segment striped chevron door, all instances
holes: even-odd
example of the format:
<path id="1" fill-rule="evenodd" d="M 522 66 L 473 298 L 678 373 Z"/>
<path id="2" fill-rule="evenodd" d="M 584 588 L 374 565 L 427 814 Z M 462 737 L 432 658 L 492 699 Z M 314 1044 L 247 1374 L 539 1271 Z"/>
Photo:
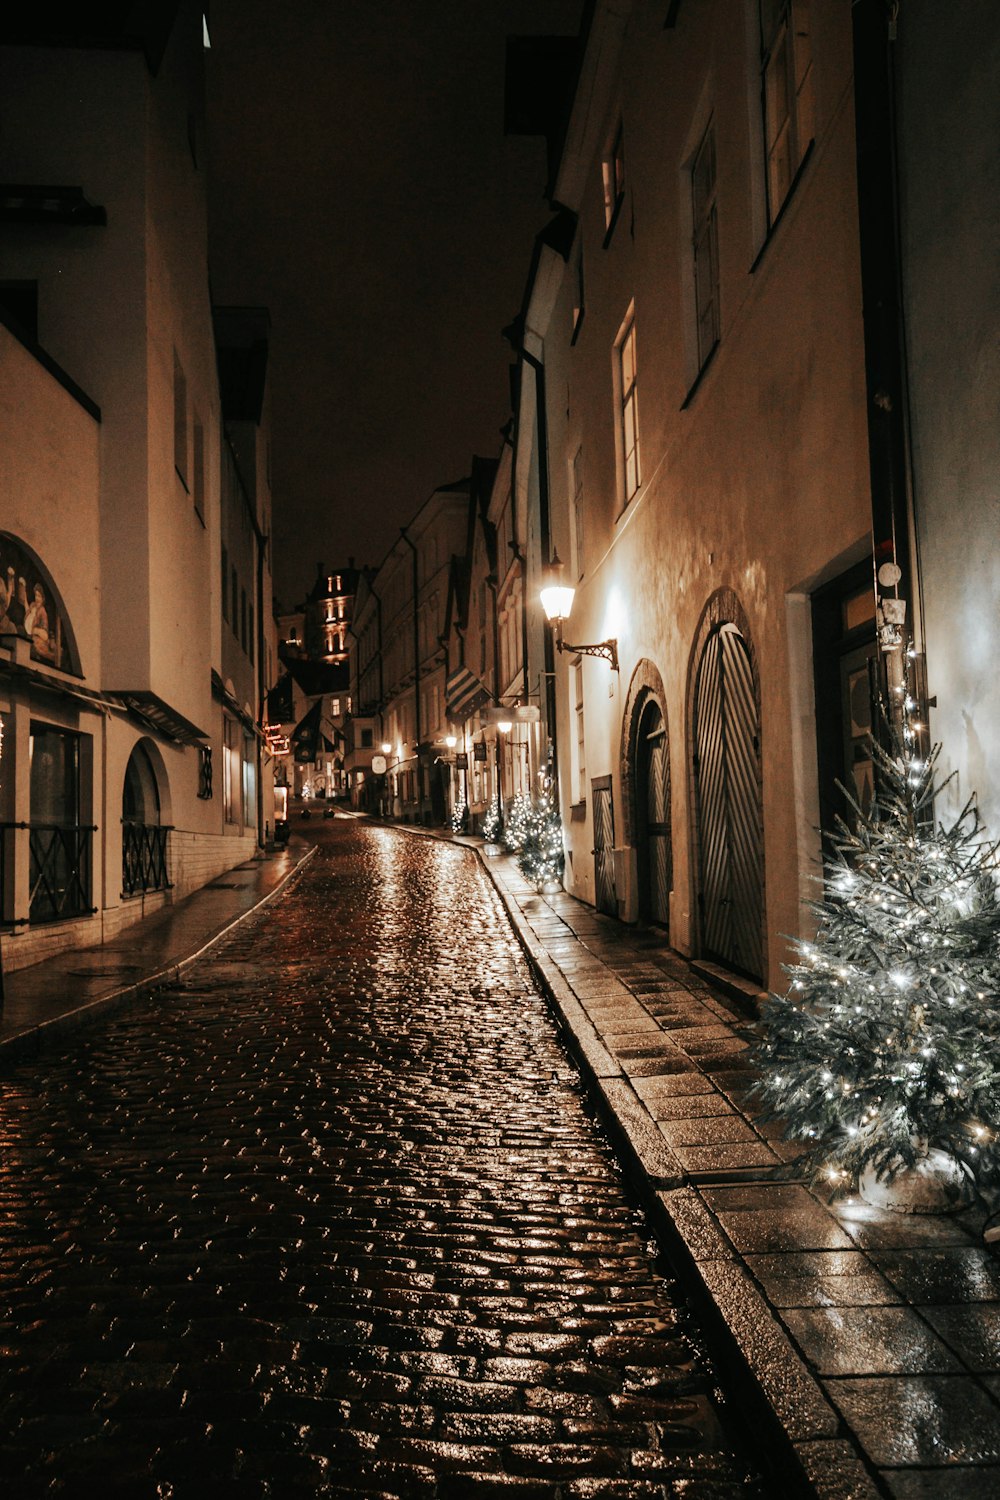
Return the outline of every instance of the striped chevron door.
<path id="1" fill-rule="evenodd" d="M 762 982 L 763 978 L 763 844 L 760 787 L 759 719 L 750 657 L 745 640 L 734 623 L 725 623 L 709 637 L 699 664 L 695 700 L 695 776 L 697 801 L 702 945 L 705 955 Z"/>

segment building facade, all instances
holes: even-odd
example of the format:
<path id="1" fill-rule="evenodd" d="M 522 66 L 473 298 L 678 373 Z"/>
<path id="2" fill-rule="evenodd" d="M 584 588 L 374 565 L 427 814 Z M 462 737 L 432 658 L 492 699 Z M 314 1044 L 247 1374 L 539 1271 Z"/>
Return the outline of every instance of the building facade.
<path id="1" fill-rule="evenodd" d="M 5 229 L 0 255 L 3 456 L 0 460 L 0 559 L 5 595 L 0 631 L 0 715 L 6 728 L 0 774 L 4 963 L 20 967 L 60 948 L 101 941 L 248 858 L 257 849 L 266 819 L 257 724 L 260 703 L 249 653 L 263 650 L 260 603 L 250 630 L 250 592 L 261 575 L 263 547 L 248 547 L 239 594 L 241 663 L 229 659 L 221 585 L 224 484 L 231 519 L 239 483 L 223 421 L 206 260 L 201 10 L 181 5 L 168 34 L 129 33 L 118 23 L 93 24 L 79 46 L 64 26 L 52 44 L 41 19 L 31 45 L 0 47 L 3 103 L 0 179 Z M 242 588 L 248 589 L 244 651 Z M 239 732 L 225 731 L 229 709 Z"/>
<path id="2" fill-rule="evenodd" d="M 875 636 L 849 10 L 837 4 L 730 0 L 668 8 L 642 1 L 594 6 L 576 97 L 551 194 L 557 217 L 539 240 L 517 333 L 521 354 L 516 473 L 529 511 L 527 553 L 537 582 L 555 552 L 577 591 L 554 662 L 548 730 L 557 747 L 559 794 L 567 841 L 566 888 L 610 914 L 660 924 L 676 946 L 758 986 L 779 983 L 783 933 L 798 932 L 819 845 L 816 829 L 835 777 L 866 787 L 867 672 Z M 527 601 L 529 644 L 543 633 L 535 591 Z M 590 648 L 613 641 L 615 662 Z"/>

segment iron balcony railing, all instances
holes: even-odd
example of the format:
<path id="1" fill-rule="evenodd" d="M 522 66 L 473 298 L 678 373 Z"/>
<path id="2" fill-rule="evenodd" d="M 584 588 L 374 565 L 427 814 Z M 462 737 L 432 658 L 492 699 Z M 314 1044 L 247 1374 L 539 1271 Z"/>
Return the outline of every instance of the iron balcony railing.
<path id="1" fill-rule="evenodd" d="M 12 873 L 14 852 L 12 837 L 15 830 L 27 830 L 29 837 L 29 922 L 37 924 L 92 914 L 92 837 L 95 827 L 34 822 L 0 823 L 0 876 L 3 882 L 4 910 L 9 906 L 10 897 L 6 884 Z M 15 914 L 14 921 L 24 920 Z"/>
<path id="2" fill-rule="evenodd" d="M 122 826 L 122 892 L 126 897 L 138 893 L 170 888 L 167 860 L 169 826 L 124 822 Z"/>

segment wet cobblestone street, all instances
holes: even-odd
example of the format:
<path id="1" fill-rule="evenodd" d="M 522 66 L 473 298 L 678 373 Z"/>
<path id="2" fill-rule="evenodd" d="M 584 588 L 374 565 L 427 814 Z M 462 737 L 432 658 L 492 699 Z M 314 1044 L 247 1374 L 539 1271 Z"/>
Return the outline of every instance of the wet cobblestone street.
<path id="1" fill-rule="evenodd" d="M 720 1426 L 698 1335 L 623 1184 L 499 904 L 473 859 L 456 847 L 346 820 L 313 825 L 321 851 L 295 883 L 171 988 L 120 1020 L 75 1034 L 59 1051 L 8 1068 L 0 1086 L 0 1402 L 0 1494 L 118 1497 L 475 1496 L 714 1500 L 761 1495 Z"/>

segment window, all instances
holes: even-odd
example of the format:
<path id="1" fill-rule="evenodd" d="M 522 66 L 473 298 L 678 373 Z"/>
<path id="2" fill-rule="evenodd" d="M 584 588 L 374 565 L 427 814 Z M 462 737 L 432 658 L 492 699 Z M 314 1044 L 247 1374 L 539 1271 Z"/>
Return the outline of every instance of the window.
<path id="1" fill-rule="evenodd" d="M 330 708 L 330 713 L 332 717 L 336 717 L 340 715 L 341 709 L 341 703 L 339 698 L 336 697 L 331 699 Z"/>
<path id="2" fill-rule="evenodd" d="M 244 827 L 251 827 L 256 820 L 256 780 L 255 741 L 251 736 L 243 735 L 243 746 L 241 788 L 242 796 L 242 820 Z"/>
<path id="3" fill-rule="evenodd" d="M 197 515 L 204 525 L 204 498 L 205 476 L 204 451 L 204 427 L 196 414 L 193 423 L 193 445 L 192 490 L 194 508 Z"/>
<path id="4" fill-rule="evenodd" d="M 773 223 L 782 206 L 812 138 L 814 130 L 808 0 L 759 0 L 761 85 L 766 163 L 768 222 Z"/>
<path id="5" fill-rule="evenodd" d="M 603 159 L 602 165 L 605 223 L 608 239 L 618 216 L 625 196 L 625 164 L 623 140 L 623 126 L 620 120 L 611 144 Z"/>
<path id="6" fill-rule="evenodd" d="M 187 384 L 182 365 L 175 349 L 174 354 L 174 458 L 175 468 L 186 488 L 188 484 L 188 433 Z"/>
<path id="7" fill-rule="evenodd" d="M 584 529 L 583 506 L 583 449 L 579 446 L 571 462 L 571 481 L 573 516 L 572 550 L 574 555 L 572 559 L 574 574 L 579 581 L 584 575 Z"/>
<path id="8" fill-rule="evenodd" d="M 586 770 L 584 704 L 584 677 L 582 660 L 578 658 L 573 662 L 570 677 L 574 726 L 573 761 L 573 787 L 575 794 L 574 800 L 578 803 L 586 802 Z"/>
<path id="9" fill-rule="evenodd" d="M 698 369 L 702 368 L 718 342 L 720 334 L 718 274 L 718 251 L 716 205 L 716 163 L 714 139 L 714 124 L 710 123 L 695 156 L 691 170 L 694 276 L 696 310 Z"/>
<path id="10" fill-rule="evenodd" d="M 250 662 L 254 664 L 255 658 L 254 606 L 252 602 L 248 602 L 248 635 L 247 652 Z"/>
<path id="11" fill-rule="evenodd" d="M 240 639 L 243 651 L 246 652 L 248 648 L 248 636 L 247 597 L 245 588 L 241 588 L 240 593 Z"/>
<path id="12" fill-rule="evenodd" d="M 238 609 L 239 591 L 238 575 L 235 565 L 231 569 L 231 588 L 232 618 L 231 622 L 234 634 L 238 637 L 239 629 Z"/>
<path id="13" fill-rule="evenodd" d="M 223 796 L 224 822 L 233 823 L 237 821 L 237 803 L 241 782 L 241 759 L 239 741 L 241 737 L 237 723 L 226 716 L 223 723 L 224 737 Z"/>
<path id="14" fill-rule="evenodd" d="M 221 582 L 222 604 L 222 616 L 225 621 L 229 621 L 229 573 L 228 552 L 224 543 L 221 550 Z"/>
<path id="15" fill-rule="evenodd" d="M 638 431 L 636 346 L 634 314 L 630 312 L 616 346 L 617 352 L 616 382 L 619 396 L 619 435 L 621 444 L 623 495 L 624 505 L 628 504 L 638 490 L 641 480 Z"/>
<path id="16" fill-rule="evenodd" d="M 372 748 L 373 744 L 373 729 L 361 729 L 361 748 Z"/>
<path id="17" fill-rule="evenodd" d="M 28 747 L 30 812 L 29 843 L 29 922 L 40 923 L 86 914 L 90 910 L 92 829 L 82 825 L 83 777 L 83 737 L 67 730 L 31 721 Z"/>

